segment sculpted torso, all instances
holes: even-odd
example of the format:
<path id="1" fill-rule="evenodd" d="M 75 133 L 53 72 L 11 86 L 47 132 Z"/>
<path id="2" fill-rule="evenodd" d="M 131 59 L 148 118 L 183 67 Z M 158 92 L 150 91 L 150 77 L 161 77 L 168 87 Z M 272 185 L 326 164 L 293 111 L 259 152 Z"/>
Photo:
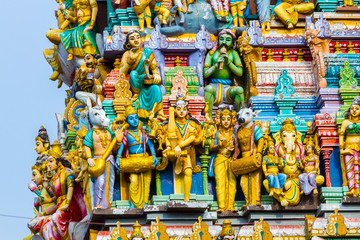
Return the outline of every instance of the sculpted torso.
<path id="1" fill-rule="evenodd" d="M 214 78 L 229 79 L 232 71 L 230 70 L 229 65 L 228 65 L 224 63 L 223 65 L 223 69 L 216 69 L 214 73 L 213 73 L 211 77 Z M 236 60 L 238 60 L 239 56 L 237 52 L 235 50 L 232 50 L 228 51 L 228 56 L 229 62 L 233 62 L 235 65 L 240 64 L 235 61 Z M 218 63 L 218 60 L 221 56 L 220 52 L 218 49 L 211 57 L 211 64 L 209 65 L 214 65 Z"/>
<path id="2" fill-rule="evenodd" d="M 238 132 L 237 135 L 239 143 L 240 150 L 243 158 L 244 157 L 250 156 L 251 144 L 251 127 L 249 127 L 245 128 L 241 127 Z"/>
<path id="3" fill-rule="evenodd" d="M 105 152 L 107 148 L 110 144 L 112 139 L 110 133 L 105 129 L 101 129 L 103 130 L 97 131 L 101 133 L 100 134 L 98 133 L 94 130 L 93 135 L 94 155 L 95 156 L 102 156 Z M 105 132 L 106 130 L 106 134 Z"/>
<path id="4" fill-rule="evenodd" d="M 278 152 L 278 156 L 282 158 L 286 157 L 285 158 L 285 165 L 283 168 L 282 172 L 286 174 L 297 173 L 299 170 L 297 162 L 297 157 L 300 157 L 300 148 L 296 144 L 293 151 L 289 153 L 286 153 L 286 152 L 283 145 L 281 145 Z"/>

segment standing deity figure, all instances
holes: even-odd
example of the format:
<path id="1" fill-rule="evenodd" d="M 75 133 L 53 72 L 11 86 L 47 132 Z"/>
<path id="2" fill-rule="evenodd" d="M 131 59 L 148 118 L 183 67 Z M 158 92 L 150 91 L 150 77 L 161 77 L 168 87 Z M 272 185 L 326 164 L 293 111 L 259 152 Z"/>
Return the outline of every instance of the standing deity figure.
<path id="1" fill-rule="evenodd" d="M 205 95 L 204 93 L 205 100 L 209 105 L 209 109 L 208 113 L 211 118 L 213 105 L 217 106 L 221 103 L 226 102 L 235 103 L 237 110 L 240 110 L 240 107 L 244 107 L 244 92 L 242 87 L 238 86 L 236 81 L 234 82 L 231 80 L 232 74 L 238 77 L 242 76 L 243 70 L 239 54 L 234 49 L 235 35 L 231 30 L 225 29 L 218 34 L 218 46 L 215 52 L 212 50 L 206 55 L 204 69 L 204 78 L 210 78 L 209 84 L 205 88 Z"/>
<path id="2" fill-rule="evenodd" d="M 120 172 L 129 173 L 130 184 L 129 185 L 129 194 L 131 207 L 142 208 L 148 203 L 152 173 L 152 169 L 156 167 L 159 162 L 156 156 L 153 140 L 149 139 L 145 131 L 141 126 L 136 110 L 132 106 L 127 106 L 125 110 L 126 123 L 128 124 L 128 128 L 123 133 L 122 141 L 117 154 L 117 162 L 119 162 L 119 166 Z"/>
<path id="3" fill-rule="evenodd" d="M 244 12 L 246 8 L 247 4 L 247 0 L 230 0 L 230 4 L 231 14 L 232 14 L 234 27 L 244 27 Z"/>
<path id="4" fill-rule="evenodd" d="M 51 212 L 44 211 L 36 218 L 28 222 L 29 229 L 34 233 L 40 233 L 40 234 L 44 240 L 53 240 L 70 239 L 68 228 L 71 221 L 77 222 L 82 220 L 87 214 L 86 208 L 83 199 L 80 186 L 75 183 L 71 168 L 71 164 L 64 158 L 60 156 L 62 155 L 59 144 L 54 144 L 54 147 L 49 152 L 49 157 L 46 164 L 48 169 L 54 173 L 47 188 L 50 196 L 42 195 L 43 199 L 43 203 L 51 203 L 56 202 L 56 208 L 51 208 Z"/>
<path id="5" fill-rule="evenodd" d="M 140 27 L 139 31 L 141 32 L 145 31 L 144 30 L 145 21 L 148 29 L 153 29 L 153 27 L 151 25 L 151 10 L 150 8 L 151 0 L 134 0 L 134 4 L 133 9 L 136 14 L 138 18 L 139 26 Z"/>
<path id="6" fill-rule="evenodd" d="M 262 30 L 263 31 L 267 30 L 268 32 L 270 29 L 270 23 L 271 19 L 270 14 L 270 0 L 256 0 L 257 10 L 258 15 Z"/>
<path id="7" fill-rule="evenodd" d="M 320 175 L 320 171 L 319 164 L 320 164 L 319 157 L 316 150 L 315 145 L 312 141 L 312 140 L 307 142 L 307 144 L 305 148 L 306 153 L 306 157 L 302 160 L 302 163 L 303 173 L 299 175 L 299 183 L 302 190 L 305 195 L 308 195 L 313 191 L 314 194 L 318 194 L 317 185 L 321 185 L 324 181 L 324 177 Z"/>
<path id="8" fill-rule="evenodd" d="M 231 172 L 230 163 L 233 158 L 235 138 L 234 131 L 234 126 L 232 120 L 232 112 L 225 108 L 224 110 L 220 112 L 220 123 L 219 128 L 214 134 L 211 141 L 210 146 L 210 151 L 216 151 L 216 156 L 211 164 L 214 168 L 208 172 L 214 171 L 216 186 L 217 202 L 219 207 L 218 211 L 234 211 L 234 206 L 236 191 L 236 178 L 232 171 Z"/>
<path id="9" fill-rule="evenodd" d="M 113 195 L 115 175 L 114 169 L 115 163 L 115 159 L 111 153 L 116 144 L 122 141 L 121 135 L 119 131 L 113 132 L 109 127 L 110 120 L 107 118 L 104 110 L 97 106 L 93 108 L 89 108 L 88 113 L 89 121 L 92 127 L 87 133 L 84 140 L 84 147 L 87 161 L 89 165 L 88 170 L 92 177 L 96 178 L 95 183 L 90 182 L 93 193 L 92 202 L 94 208 L 110 208 L 113 199 Z M 117 140 L 114 140 L 115 136 Z"/>
<path id="10" fill-rule="evenodd" d="M 301 162 L 305 155 L 305 150 L 301 142 L 302 133 L 297 131 L 295 126 L 293 122 L 287 117 L 283 122 L 280 131 L 274 135 L 276 142 L 275 150 L 276 154 L 280 159 L 280 168 L 282 173 L 286 174 L 287 178 L 285 182 L 284 189 L 284 195 L 279 195 L 275 193 L 273 196 L 280 202 L 282 206 L 293 205 L 297 205 L 300 201 L 300 191 L 299 178 L 298 178 L 301 173 Z M 265 187 L 269 192 L 269 186 L 265 185 Z"/>
<path id="11" fill-rule="evenodd" d="M 242 175 L 241 178 L 240 185 L 245 196 L 246 204 L 244 207 L 248 205 L 261 205 L 261 191 L 262 171 L 261 167 L 263 145 L 264 145 L 263 133 L 260 127 L 254 124 L 253 119 L 262 111 L 257 111 L 253 112 L 253 109 L 245 108 L 239 111 L 238 116 L 238 121 L 240 125 L 236 133 L 236 139 L 234 160 L 231 165 L 232 171 L 237 175 Z M 237 159 L 238 155 L 241 158 Z"/>
<path id="12" fill-rule="evenodd" d="M 97 31 L 95 26 L 98 10 L 98 6 L 96 0 L 73 0 L 72 5 L 72 12 L 66 11 L 68 13 L 64 15 L 66 20 L 70 22 L 70 28 L 65 30 L 61 27 L 56 30 L 50 30 L 45 34 L 49 40 L 56 45 L 62 44 L 69 54 L 68 59 L 70 62 L 74 56 L 79 57 L 84 57 L 84 53 L 83 46 L 86 40 L 91 43 L 91 53 L 94 54 L 99 53 L 96 43 L 96 33 Z"/>
<path id="13" fill-rule="evenodd" d="M 148 118 L 152 110 L 157 116 L 159 118 L 164 119 L 163 108 L 162 93 L 159 84 L 161 84 L 161 78 L 158 72 L 156 59 L 151 49 L 141 47 L 142 42 L 140 34 L 138 31 L 130 31 L 127 36 L 124 45 L 124 47 L 127 51 L 123 54 L 121 62 L 120 74 L 124 73 L 125 75 L 129 73 L 129 80 L 133 94 L 134 106 L 140 118 Z"/>
<path id="14" fill-rule="evenodd" d="M 182 94 L 178 94 L 177 98 L 178 98 L 174 106 L 169 109 L 169 120 L 162 123 L 164 131 L 166 134 L 166 150 L 163 152 L 164 158 L 174 162 L 174 194 L 184 194 L 184 201 L 190 201 L 190 193 L 192 181 L 192 174 L 200 173 L 201 169 L 200 166 L 196 164 L 196 158 L 195 145 L 201 144 L 201 126 L 198 120 L 191 116 L 185 98 Z"/>
<path id="15" fill-rule="evenodd" d="M 278 195 L 283 195 L 283 189 L 286 179 L 286 175 L 282 173 L 279 172 L 279 168 L 280 160 L 276 155 L 275 157 L 275 147 L 274 143 L 271 139 L 267 144 L 268 146 L 264 152 L 265 157 L 264 155 L 262 162 L 262 167 L 266 180 L 264 180 L 264 185 L 268 185 L 270 190 L 269 195 L 269 196 L 273 196 L 275 191 Z"/>
<path id="16" fill-rule="evenodd" d="M 339 143 L 343 174 L 343 183 L 347 182 L 347 184 L 349 191 L 346 195 L 349 197 L 360 197 L 360 160 L 359 162 L 360 154 L 360 97 L 358 96 L 354 98 L 354 99 L 348 111 L 346 112 L 344 117 L 345 119 L 342 123 L 341 128 L 339 134 Z"/>
<path id="17" fill-rule="evenodd" d="M 307 14 L 308 14 L 312 13 L 315 7 L 313 3 L 309 2 L 309 0 L 282 0 L 282 3 L 281 3 L 274 8 L 274 11 L 276 15 L 281 21 L 288 29 L 293 29 L 297 23 L 298 21 L 298 13 Z"/>
<path id="18" fill-rule="evenodd" d="M 42 125 L 38 132 L 38 135 L 35 139 L 36 143 L 36 145 L 34 149 L 39 155 L 36 160 L 35 166 L 40 166 L 44 163 L 43 162 L 47 160 L 49 147 L 50 147 L 50 141 L 48 136 L 47 131 Z"/>

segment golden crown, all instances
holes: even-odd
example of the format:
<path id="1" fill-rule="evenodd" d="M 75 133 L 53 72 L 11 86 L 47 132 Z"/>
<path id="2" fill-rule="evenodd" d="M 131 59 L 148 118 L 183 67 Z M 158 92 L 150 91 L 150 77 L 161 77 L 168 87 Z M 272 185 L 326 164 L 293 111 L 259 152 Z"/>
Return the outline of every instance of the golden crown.
<path id="1" fill-rule="evenodd" d="M 129 115 L 133 114 L 137 114 L 137 112 L 132 106 L 128 105 L 125 110 L 125 117 L 126 119 Z"/>
<path id="2" fill-rule="evenodd" d="M 287 118 L 283 121 L 281 129 L 280 128 L 280 132 L 287 131 L 296 131 L 296 128 L 293 122 L 293 121 L 288 118 Z"/>
<path id="3" fill-rule="evenodd" d="M 49 151 L 49 155 L 55 158 L 58 158 L 62 156 L 61 145 L 56 139 L 52 145 L 51 144 L 51 149 Z"/>
<path id="4" fill-rule="evenodd" d="M 94 48 L 91 42 L 90 42 L 86 40 L 85 39 L 83 46 L 84 51 L 85 55 L 90 54 L 95 54 Z"/>
<path id="5" fill-rule="evenodd" d="M 223 116 L 228 115 L 232 116 L 232 112 L 230 110 L 226 109 L 222 110 L 224 111 L 221 111 L 220 115 Z"/>

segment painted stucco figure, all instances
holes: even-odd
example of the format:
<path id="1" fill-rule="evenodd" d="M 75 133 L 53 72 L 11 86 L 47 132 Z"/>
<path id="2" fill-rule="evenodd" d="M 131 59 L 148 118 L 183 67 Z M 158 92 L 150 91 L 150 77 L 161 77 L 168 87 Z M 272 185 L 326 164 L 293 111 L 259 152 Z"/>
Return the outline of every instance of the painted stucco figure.
<path id="1" fill-rule="evenodd" d="M 116 161 L 119 162 L 119 166 L 120 172 L 129 173 L 130 184 L 129 185 L 129 195 L 131 207 L 141 208 L 148 204 L 150 190 L 150 186 L 152 174 L 152 170 L 156 167 L 159 162 L 156 156 L 153 140 L 149 139 L 145 131 L 141 126 L 136 110 L 132 107 L 128 106 L 125 111 L 126 123 L 128 124 L 128 128 L 124 130 L 121 144 L 118 151 Z"/>
<path id="2" fill-rule="evenodd" d="M 307 0 L 282 0 L 282 3 L 281 3 L 274 8 L 274 11 L 281 21 L 288 29 L 292 29 L 295 28 L 295 27 L 298 22 L 298 15 L 299 13 L 304 14 L 311 14 L 313 11 L 315 7 L 313 3 L 312 3 Z"/>
<path id="3" fill-rule="evenodd" d="M 47 133 L 47 131 L 42 125 L 38 132 L 38 136 L 35 138 L 36 144 L 34 149 L 39 155 L 36 160 L 36 161 L 35 165 L 40 167 L 43 163 L 43 162 L 47 160 L 49 147 L 50 147 L 50 142 L 49 137 Z"/>
<path id="4" fill-rule="evenodd" d="M 237 83 L 232 81 L 232 75 L 239 77 L 243 75 L 243 70 L 239 54 L 234 49 L 234 45 L 236 36 L 233 32 L 227 29 L 223 29 L 218 36 L 218 46 L 215 52 L 212 50 L 206 55 L 204 69 L 204 78 L 210 78 L 209 83 L 205 88 L 205 100 L 209 105 L 209 115 L 212 116 L 213 105 L 217 106 L 221 103 L 235 103 L 237 110 L 244 106 L 244 93 L 243 88 L 237 85 Z"/>
<path id="5" fill-rule="evenodd" d="M 324 181 L 324 177 L 320 175 L 320 167 L 319 169 L 320 162 L 318 154 L 316 150 L 315 145 L 312 141 L 308 141 L 305 148 L 306 153 L 306 157 L 303 159 L 301 163 L 302 163 L 303 173 L 299 175 L 299 183 L 303 193 L 308 196 L 312 191 L 314 194 L 318 194 L 317 186 L 322 184 Z"/>
<path id="6" fill-rule="evenodd" d="M 261 25 L 262 31 L 269 31 L 270 29 L 271 18 L 270 17 L 270 0 L 256 0 L 257 9 L 258 17 L 259 15 L 259 20 Z"/>
<path id="7" fill-rule="evenodd" d="M 136 14 L 138 18 L 139 26 L 140 27 L 139 31 L 142 32 L 144 31 L 145 24 L 146 22 L 146 27 L 149 29 L 153 29 L 153 27 L 151 25 L 151 10 L 150 8 L 151 0 L 135 0 L 134 3 L 133 9 Z"/>
<path id="8" fill-rule="evenodd" d="M 244 12 L 246 8 L 247 4 L 247 0 L 230 0 L 230 6 L 231 14 L 233 18 L 233 21 L 234 27 L 244 27 Z"/>
<path id="9" fill-rule="evenodd" d="M 113 195 L 115 176 L 114 168 L 115 164 L 114 156 L 110 153 L 115 150 L 111 143 L 115 136 L 118 143 L 122 141 L 120 132 L 116 131 L 116 135 L 109 127 L 110 120 L 107 118 L 104 110 L 97 107 L 88 109 L 88 115 L 89 121 L 92 127 L 87 133 L 84 140 L 85 152 L 89 167 L 89 172 L 91 176 L 96 178 L 95 183 L 90 182 L 90 187 L 93 191 L 92 202 L 93 207 L 98 208 L 110 208 L 113 200 Z"/>
<path id="10" fill-rule="evenodd" d="M 234 160 L 231 165 L 232 171 L 237 175 L 241 175 L 240 185 L 245 197 L 246 205 L 261 205 L 261 193 L 262 171 L 261 167 L 262 157 L 262 153 L 264 142 L 262 129 L 253 123 L 254 118 L 262 111 L 254 111 L 249 108 L 243 108 L 238 113 L 238 121 L 240 125 L 236 133 L 236 138 Z"/>
<path id="11" fill-rule="evenodd" d="M 346 195 L 349 197 L 360 197 L 360 160 L 359 162 L 360 154 L 360 97 L 356 96 L 354 99 L 348 111 L 346 112 L 344 117 L 345 119 L 342 123 L 341 128 L 339 132 L 339 145 L 341 157 L 343 162 L 342 166 L 343 174 L 347 177 L 343 180 L 347 179 L 346 180 L 349 191 Z"/>
<path id="12" fill-rule="evenodd" d="M 275 151 L 277 155 L 280 159 L 280 172 L 286 174 L 287 178 L 284 187 L 284 196 L 280 195 L 274 193 L 273 197 L 280 202 L 282 206 L 293 205 L 299 204 L 300 200 L 300 196 L 301 190 L 299 184 L 299 178 L 298 178 L 301 173 L 301 162 L 305 155 L 305 150 L 301 142 L 302 133 L 297 131 L 293 122 L 288 118 L 283 121 L 282 126 L 279 132 L 273 135 L 276 141 Z M 269 186 L 265 185 L 265 187 L 269 192 Z"/>
<path id="13" fill-rule="evenodd" d="M 213 134 L 210 146 L 210 151 L 216 151 L 215 155 L 212 155 L 212 159 L 210 165 L 214 169 L 209 169 L 209 175 L 213 175 L 215 177 L 216 187 L 216 191 L 218 207 L 218 211 L 233 211 L 234 207 L 236 191 L 236 178 L 230 167 L 230 163 L 233 158 L 234 151 L 235 147 L 235 142 L 234 127 L 232 119 L 232 112 L 227 109 L 220 112 L 220 124 L 218 130 Z"/>
<path id="14" fill-rule="evenodd" d="M 70 25 L 69 29 L 65 30 L 61 28 L 56 30 L 49 30 L 46 34 L 47 38 L 53 43 L 57 45 L 62 44 L 69 54 L 68 59 L 70 62 L 74 56 L 79 57 L 84 57 L 84 53 L 83 46 L 86 40 L 92 44 L 92 54 L 99 53 L 96 43 L 96 34 L 97 30 L 95 24 L 98 11 L 98 6 L 96 0 L 74 0 L 72 3 L 72 11 L 65 15 L 65 19 L 69 21 Z"/>
<path id="15" fill-rule="evenodd" d="M 190 193 L 192 181 L 192 174 L 195 174 L 201 171 L 200 165 L 196 165 L 196 158 L 195 145 L 201 144 L 201 126 L 198 120 L 191 116 L 184 96 L 178 96 L 175 106 L 169 109 L 169 120 L 164 122 L 163 123 L 163 130 L 166 136 L 166 148 L 163 153 L 164 158 L 174 162 L 174 194 L 184 194 L 184 201 L 190 201 Z"/>
<path id="16" fill-rule="evenodd" d="M 269 196 L 273 196 L 275 191 L 278 195 L 283 195 L 283 189 L 286 179 L 286 175 L 282 173 L 279 172 L 279 168 L 280 160 L 276 155 L 275 157 L 275 148 L 274 143 L 271 139 L 267 144 L 268 146 L 264 153 L 265 156 L 263 157 L 262 164 L 262 168 L 266 179 L 264 181 L 264 185 L 268 185 L 269 187 L 270 193 L 269 191 Z"/>
<path id="17" fill-rule="evenodd" d="M 130 31 L 127 36 L 124 45 L 124 47 L 127 51 L 123 54 L 121 62 L 121 67 L 119 71 L 120 73 L 129 74 L 129 80 L 133 94 L 134 106 L 137 111 L 140 118 L 148 118 L 151 111 L 158 115 L 158 118 L 163 118 L 164 120 L 162 93 L 159 84 L 161 84 L 161 78 L 158 72 L 156 59 L 151 49 L 141 47 L 142 42 L 140 34 L 138 31 Z M 155 109 L 152 108 L 156 105 Z"/>

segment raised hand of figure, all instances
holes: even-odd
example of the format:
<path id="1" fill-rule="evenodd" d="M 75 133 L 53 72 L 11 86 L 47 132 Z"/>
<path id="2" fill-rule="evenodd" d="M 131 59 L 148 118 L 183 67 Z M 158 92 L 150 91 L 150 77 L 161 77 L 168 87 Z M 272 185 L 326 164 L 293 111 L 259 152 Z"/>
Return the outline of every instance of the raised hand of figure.
<path id="1" fill-rule="evenodd" d="M 256 153 L 256 158 L 258 166 L 259 164 L 260 166 L 262 161 L 262 157 L 261 153 Z"/>
<path id="2" fill-rule="evenodd" d="M 95 162 L 93 158 L 90 158 L 87 160 L 90 167 L 91 167 L 95 166 Z"/>
<path id="3" fill-rule="evenodd" d="M 119 130 L 116 130 L 115 133 L 116 138 L 118 143 L 121 143 L 123 139 L 123 131 Z"/>
<path id="4" fill-rule="evenodd" d="M 174 150 L 175 153 L 175 157 L 179 158 L 181 155 L 181 148 L 178 146 L 176 146 Z"/>
<path id="5" fill-rule="evenodd" d="M 153 164 L 155 168 L 156 168 L 156 167 L 159 163 L 159 161 L 156 156 L 157 155 L 153 155 Z"/>
<path id="6" fill-rule="evenodd" d="M 39 200 L 43 203 L 51 203 L 52 201 L 52 199 L 50 197 L 43 195 L 40 196 L 45 200 L 41 200 L 41 199 Z"/>
<path id="7" fill-rule="evenodd" d="M 224 61 L 224 58 L 223 57 L 219 57 L 218 60 L 217 64 L 216 62 L 216 67 L 219 68 L 221 63 L 225 62 Z"/>

